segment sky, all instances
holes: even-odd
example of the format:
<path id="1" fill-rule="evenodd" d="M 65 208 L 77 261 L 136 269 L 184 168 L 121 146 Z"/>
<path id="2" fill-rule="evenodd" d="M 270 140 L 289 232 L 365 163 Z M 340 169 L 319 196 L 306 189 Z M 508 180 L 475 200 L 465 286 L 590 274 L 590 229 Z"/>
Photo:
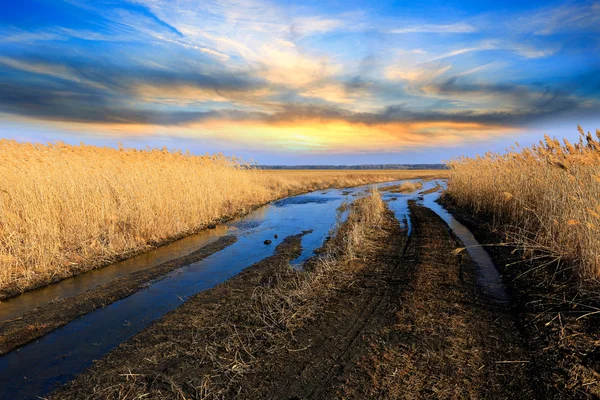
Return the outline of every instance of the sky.
<path id="1" fill-rule="evenodd" d="M 576 139 L 578 123 L 591 132 L 600 127 L 600 1 L 543 1 L 419 0 L 415 1 L 213 0 L 0 0 L 0 138 L 42 143 L 59 141 L 99 145 L 188 149 L 197 154 L 220 152 L 267 164 L 438 163 L 456 156 L 503 150 L 516 141 L 529 145 L 546 135 Z"/>

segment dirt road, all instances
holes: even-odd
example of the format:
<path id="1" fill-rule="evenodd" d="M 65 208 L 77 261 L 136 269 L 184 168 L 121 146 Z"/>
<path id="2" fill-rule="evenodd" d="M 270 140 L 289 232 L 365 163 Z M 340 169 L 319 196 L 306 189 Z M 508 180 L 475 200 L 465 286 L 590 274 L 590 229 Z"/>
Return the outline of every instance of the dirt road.
<path id="1" fill-rule="evenodd" d="M 350 290 L 343 292 L 314 325 L 295 335 L 298 340 L 296 346 L 307 350 L 275 354 L 262 361 L 252 380 L 243 388 L 241 398 L 297 399 L 324 399 L 339 398 L 352 399 L 495 398 L 535 398 L 530 382 L 527 356 L 524 352 L 511 317 L 507 310 L 488 301 L 477 289 L 470 259 L 452 252 L 460 245 L 449 232 L 447 227 L 431 210 L 412 204 L 411 213 L 414 230 L 407 242 L 392 219 L 383 226 L 385 233 L 366 262 L 368 266 Z"/>
<path id="2" fill-rule="evenodd" d="M 390 211 L 362 246 L 353 270 L 357 271 L 352 279 L 335 284 L 333 295 L 323 296 L 316 305 L 320 311 L 289 332 L 278 333 L 276 327 L 266 325 L 256 308 L 256 289 L 274 284 L 273 280 L 294 279 L 286 264 L 300 252 L 300 236 L 289 237 L 278 247 L 276 254 L 250 267 L 232 279 L 192 298 L 182 306 L 119 347 L 53 396 L 58 399 L 105 398 L 219 398 L 311 399 L 476 398 L 536 398 L 534 390 L 535 376 L 510 314 L 505 308 L 490 301 L 479 291 L 474 278 L 474 266 L 467 256 L 453 252 L 460 245 L 443 221 L 430 210 L 413 203 L 410 207 L 413 232 L 409 238 Z"/>

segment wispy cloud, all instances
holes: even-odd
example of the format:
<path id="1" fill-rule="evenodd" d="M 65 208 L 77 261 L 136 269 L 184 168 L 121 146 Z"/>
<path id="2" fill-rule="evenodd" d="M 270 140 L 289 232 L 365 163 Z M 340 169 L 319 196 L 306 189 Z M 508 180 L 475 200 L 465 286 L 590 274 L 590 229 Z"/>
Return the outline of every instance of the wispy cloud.
<path id="1" fill-rule="evenodd" d="M 546 7 L 528 16 L 523 16 L 522 19 L 527 19 L 534 34 L 541 35 L 552 35 L 575 30 L 600 33 L 600 2 L 587 2 L 569 2 L 557 7 Z"/>
<path id="2" fill-rule="evenodd" d="M 462 22 L 450 24 L 425 24 L 400 28 L 393 29 L 389 30 L 389 33 L 397 34 L 418 33 L 473 33 L 479 31 L 476 27 L 470 24 Z"/>

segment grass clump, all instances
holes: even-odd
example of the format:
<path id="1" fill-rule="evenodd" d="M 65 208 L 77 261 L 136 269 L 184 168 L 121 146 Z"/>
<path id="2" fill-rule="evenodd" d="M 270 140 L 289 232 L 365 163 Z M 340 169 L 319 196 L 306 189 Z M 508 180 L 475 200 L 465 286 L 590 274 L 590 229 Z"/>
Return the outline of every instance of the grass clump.
<path id="1" fill-rule="evenodd" d="M 399 185 L 395 185 L 384 188 L 385 191 L 388 191 L 392 193 L 411 193 L 421 189 L 423 187 L 423 183 L 420 181 L 416 181 L 418 182 L 406 182 Z"/>

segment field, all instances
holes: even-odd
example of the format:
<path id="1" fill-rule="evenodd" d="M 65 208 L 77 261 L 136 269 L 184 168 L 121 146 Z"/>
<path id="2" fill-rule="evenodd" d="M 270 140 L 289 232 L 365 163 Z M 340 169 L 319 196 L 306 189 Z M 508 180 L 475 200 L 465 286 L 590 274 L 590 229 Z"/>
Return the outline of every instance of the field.
<path id="1" fill-rule="evenodd" d="M 37 145 L 0 140 L 0 298 L 8 296 L 101 266 L 190 234 L 218 221 L 245 213 L 257 206 L 288 195 L 333 187 L 348 187 L 403 178 L 444 176 L 446 171 L 296 171 L 273 171 L 253 169 L 237 159 L 223 156 L 195 156 L 165 149 L 149 149 L 145 150 L 101 148 L 86 145 L 72 146 L 63 144 Z"/>
<path id="2" fill-rule="evenodd" d="M 194 156 L 176 151 L 116 149 L 61 145 L 37 146 L 0 141 L 2 148 L 2 254 L 6 269 L 3 292 L 10 294 L 75 274 L 79 277 L 6 299 L 0 313 L 0 398 L 46 396 L 51 399 L 107 398 L 224 399 L 285 398 L 310 399 L 350 398 L 539 399 L 591 399 L 600 396 L 598 265 L 596 231 L 600 225 L 600 141 L 583 132 L 577 145 L 548 138 L 534 147 L 452 161 L 450 171 L 261 170 L 224 156 Z M 242 214 L 213 241 L 195 245 L 186 253 L 176 246 L 198 230 Z M 128 260 L 143 267 L 114 278 L 109 270 L 122 264 L 91 269 L 169 242 L 161 256 L 148 251 Z M 35 296 L 47 296 L 47 302 L 35 303 Z M 401 180 L 378 187 L 371 183 Z M 13 304 L 23 307 L 11 315 Z"/>

